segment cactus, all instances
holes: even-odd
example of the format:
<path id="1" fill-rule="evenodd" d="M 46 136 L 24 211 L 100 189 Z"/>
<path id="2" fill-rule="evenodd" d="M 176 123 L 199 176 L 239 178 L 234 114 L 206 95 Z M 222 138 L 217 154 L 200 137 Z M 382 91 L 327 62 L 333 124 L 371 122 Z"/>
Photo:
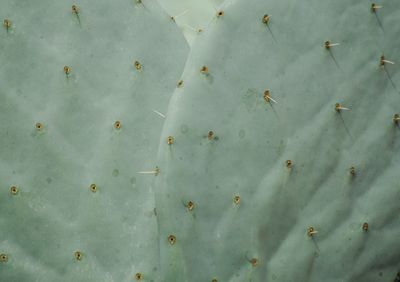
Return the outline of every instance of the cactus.
<path id="1" fill-rule="evenodd" d="M 226 3 L 223 15 L 214 20 L 192 47 L 182 78 L 183 84 L 173 93 L 159 148 L 159 164 L 161 172 L 156 179 L 156 200 L 160 238 L 161 267 L 167 281 L 394 281 L 400 270 L 400 225 L 399 210 L 400 188 L 397 175 L 400 168 L 400 131 L 398 114 L 400 110 L 400 73 L 396 64 L 399 60 L 399 30 L 400 3 L 388 0 L 374 6 L 367 1 L 317 1 L 273 0 L 238 1 Z M 172 245 L 169 239 L 172 234 L 175 239 Z"/>
<path id="2" fill-rule="evenodd" d="M 155 173 L 157 149 L 168 101 L 183 68 L 188 49 L 185 39 L 165 12 L 153 1 L 137 0 L 133 1 L 54 1 L 2 0 L 0 6 L 2 25 L 0 31 L 0 145 L 1 164 L 0 175 L 0 281 L 161 281 L 158 240 L 153 191 L 151 184 Z"/>
<path id="3" fill-rule="evenodd" d="M 207 26 L 214 15 L 218 13 L 218 7 L 222 4 L 223 0 L 184 0 L 186 1 L 178 0 L 159 0 L 160 3 L 171 16 L 171 19 L 174 20 L 181 29 L 186 39 L 191 46 L 197 37 L 198 34 L 203 32 L 205 27 Z"/>

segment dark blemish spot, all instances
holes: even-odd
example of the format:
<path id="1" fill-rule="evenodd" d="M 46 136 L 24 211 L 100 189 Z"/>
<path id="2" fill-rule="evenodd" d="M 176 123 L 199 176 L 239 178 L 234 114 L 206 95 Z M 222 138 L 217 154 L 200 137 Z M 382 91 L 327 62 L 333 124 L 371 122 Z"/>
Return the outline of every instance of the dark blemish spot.
<path id="1" fill-rule="evenodd" d="M 114 169 L 112 173 L 112 176 L 117 177 L 119 174 L 119 170 L 118 169 Z"/>
<path id="2" fill-rule="evenodd" d="M 46 180 L 49 185 L 52 181 L 52 180 L 49 176 Z"/>

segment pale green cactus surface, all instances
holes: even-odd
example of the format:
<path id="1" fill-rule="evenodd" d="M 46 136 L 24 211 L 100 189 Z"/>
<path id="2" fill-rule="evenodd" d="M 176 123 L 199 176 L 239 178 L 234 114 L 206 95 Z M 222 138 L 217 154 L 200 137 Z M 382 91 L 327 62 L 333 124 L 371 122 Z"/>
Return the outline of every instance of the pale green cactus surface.
<path id="1" fill-rule="evenodd" d="M 382 1 L 373 6 L 369 1 L 272 0 L 239 1 L 224 1 L 223 15 L 214 19 L 193 46 L 182 76 L 183 86 L 175 91 L 170 103 L 159 151 L 160 174 L 156 179 L 156 203 L 158 215 L 162 269 L 167 281 L 258 281 L 295 282 L 299 281 L 356 282 L 395 281 L 400 265 L 400 127 L 396 114 L 400 113 L 400 24 L 400 2 L 392 0 Z M 177 238 L 173 246 L 166 240 L 171 233 Z M 171 146 L 166 143 L 167 136 L 173 136 L 175 141 Z"/>
<path id="2" fill-rule="evenodd" d="M 169 99 L 183 68 L 188 52 L 186 41 L 174 23 L 155 1 L 55 1 L 1 0 L 0 6 L 0 141 L 0 281 L 9 282 L 40 281 L 161 281 L 157 225 L 152 184 L 156 163 L 157 149 Z"/>

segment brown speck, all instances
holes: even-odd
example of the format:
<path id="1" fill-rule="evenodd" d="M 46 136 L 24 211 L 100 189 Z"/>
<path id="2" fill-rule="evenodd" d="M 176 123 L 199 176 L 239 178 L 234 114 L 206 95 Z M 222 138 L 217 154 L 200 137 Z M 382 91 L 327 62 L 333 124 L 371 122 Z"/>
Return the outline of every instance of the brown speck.
<path id="1" fill-rule="evenodd" d="M 268 89 L 264 91 L 264 93 L 263 97 L 266 102 L 270 102 L 270 89 L 269 91 Z"/>
<path id="2" fill-rule="evenodd" d="M 76 251 L 74 254 L 75 259 L 77 260 L 81 260 L 82 258 L 82 253 L 80 251 Z"/>
<path id="3" fill-rule="evenodd" d="M 64 66 L 63 70 L 66 75 L 69 75 L 71 71 L 71 68 L 68 66 Z"/>
<path id="4" fill-rule="evenodd" d="M 207 74 L 208 74 L 209 71 L 207 66 L 203 66 L 200 71 L 202 72 L 200 73 Z"/>
<path id="5" fill-rule="evenodd" d="M 168 238 L 168 242 L 172 245 L 174 245 L 176 242 L 176 237 L 173 235 L 169 235 Z"/>
<path id="6" fill-rule="evenodd" d="M 78 14 L 79 13 L 79 9 L 78 6 L 74 5 L 72 5 L 72 11 L 74 14 Z"/>
<path id="7" fill-rule="evenodd" d="M 393 117 L 393 121 L 397 126 L 399 123 L 400 119 L 400 115 L 398 114 L 394 114 Z"/>
<path id="8" fill-rule="evenodd" d="M 135 279 L 138 281 L 143 279 L 143 275 L 140 273 L 136 273 L 135 275 Z"/>
<path id="9" fill-rule="evenodd" d="M 383 55 L 381 55 L 380 58 L 380 64 L 379 62 L 380 66 L 384 66 L 385 65 L 385 61 L 383 60 L 385 60 L 385 56 Z"/>
<path id="10" fill-rule="evenodd" d="M 7 29 L 9 29 L 11 26 L 11 21 L 7 19 L 4 19 L 3 22 L 3 26 Z"/>
<path id="11" fill-rule="evenodd" d="M 18 188 L 16 186 L 12 186 L 10 189 L 10 193 L 13 195 L 16 195 L 18 192 Z"/>
<path id="12" fill-rule="evenodd" d="M 250 261 L 250 262 L 254 268 L 255 267 L 258 265 L 258 259 L 257 258 L 252 258 Z"/>
<path id="13" fill-rule="evenodd" d="M 355 176 L 356 172 L 355 168 L 353 165 L 350 169 L 350 174 L 353 176 Z"/>
<path id="14" fill-rule="evenodd" d="M 43 129 L 43 124 L 41 123 L 36 123 L 35 126 L 35 128 L 39 131 Z"/>
<path id="15" fill-rule="evenodd" d="M 376 12 L 377 12 L 378 7 L 379 6 L 374 3 L 372 3 L 371 6 L 371 12 L 375 13 Z"/>
<path id="16" fill-rule="evenodd" d="M 186 206 L 187 206 L 188 210 L 191 211 L 194 209 L 194 203 L 191 201 L 189 201 Z"/>
<path id="17" fill-rule="evenodd" d="M 135 61 L 134 64 L 134 65 L 137 70 L 141 70 L 142 66 L 140 62 L 139 61 Z"/>
<path id="18" fill-rule="evenodd" d="M 90 185 L 90 189 L 93 193 L 97 191 L 97 185 L 93 183 L 93 184 Z"/>
<path id="19" fill-rule="evenodd" d="M 8 258 L 7 254 L 2 253 L 1 255 L 0 253 L 0 261 L 3 262 L 7 262 Z"/>
<path id="20" fill-rule="evenodd" d="M 265 14 L 262 19 L 262 21 L 264 24 L 268 24 L 269 20 L 270 20 L 270 16 L 267 14 Z"/>
<path id="21" fill-rule="evenodd" d="M 115 121 L 114 126 L 115 129 L 120 129 L 121 128 L 121 124 L 120 121 Z"/>
<path id="22" fill-rule="evenodd" d="M 316 231 L 315 231 L 314 227 L 311 226 L 307 228 L 307 234 L 309 237 L 313 237 L 314 234 L 318 232 Z"/>
<path id="23" fill-rule="evenodd" d="M 330 49 L 331 45 L 330 47 L 331 42 L 328 40 L 324 42 L 324 45 L 326 49 Z"/>

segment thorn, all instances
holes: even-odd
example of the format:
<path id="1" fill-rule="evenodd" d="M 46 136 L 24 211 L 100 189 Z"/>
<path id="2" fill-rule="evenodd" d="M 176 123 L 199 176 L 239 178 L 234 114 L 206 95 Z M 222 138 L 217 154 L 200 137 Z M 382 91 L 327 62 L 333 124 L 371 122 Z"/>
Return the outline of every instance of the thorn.
<path id="1" fill-rule="evenodd" d="M 371 11 L 374 13 L 376 13 L 378 9 L 380 9 L 384 7 L 381 5 L 377 5 L 374 3 L 372 3 L 371 6 Z"/>
<path id="2" fill-rule="evenodd" d="M 188 12 L 189 12 L 189 9 L 186 10 L 182 12 L 182 13 L 175 16 L 171 16 L 171 18 L 174 22 L 178 17 L 180 17 L 184 15 Z"/>
<path id="3" fill-rule="evenodd" d="M 236 205 L 240 204 L 240 200 L 241 200 L 240 196 L 236 195 L 234 198 L 234 200 L 233 200 L 235 204 L 238 204 Z"/>
<path id="4" fill-rule="evenodd" d="M 166 118 L 166 116 L 158 111 L 157 110 L 153 110 L 153 112 L 157 114 L 163 118 Z"/>
<path id="5" fill-rule="evenodd" d="M 271 16 L 267 14 L 265 14 L 262 19 L 262 21 L 264 24 L 268 24 L 269 21 Z"/>
<path id="6" fill-rule="evenodd" d="M 326 49 L 330 49 L 331 47 L 338 46 L 341 44 L 339 43 L 332 43 L 328 40 L 324 42 L 324 46 Z"/>
<path id="7" fill-rule="evenodd" d="M 386 64 L 384 63 L 395 64 L 394 62 L 387 60 L 386 60 L 384 55 L 383 54 L 380 58 L 380 66 L 384 66 Z"/>
<path id="8" fill-rule="evenodd" d="M 362 229 L 365 231 L 368 231 L 369 226 L 368 223 L 364 222 L 366 223 L 363 223 Z"/>
<path id="9" fill-rule="evenodd" d="M 351 110 L 349 108 L 343 107 L 338 103 L 336 103 L 335 105 L 335 109 L 338 113 L 339 112 L 342 110 Z"/>
<path id="10" fill-rule="evenodd" d="M 355 176 L 356 172 L 355 168 L 353 165 L 350 169 L 350 174 L 353 176 Z"/>
<path id="11" fill-rule="evenodd" d="M 157 166 L 154 170 L 150 171 L 144 171 L 138 172 L 136 173 L 145 174 L 153 174 L 157 176 L 160 172 L 160 170 Z"/>
<path id="12" fill-rule="evenodd" d="M 214 137 L 214 132 L 213 131 L 209 131 L 208 134 L 208 136 L 207 136 L 209 140 L 212 140 Z"/>
<path id="13" fill-rule="evenodd" d="M 291 160 L 287 160 L 286 162 L 286 166 L 289 168 L 293 167 L 292 166 L 292 161 Z"/>
<path id="14" fill-rule="evenodd" d="M 307 228 L 307 234 L 309 237 L 313 237 L 314 233 L 315 234 L 319 232 L 315 230 L 314 227 L 311 226 Z"/>
<path id="15" fill-rule="evenodd" d="M 182 81 L 184 80 L 179 80 L 177 84 L 177 87 L 182 87 L 184 82 Z"/>
<path id="16" fill-rule="evenodd" d="M 394 114 L 393 117 L 393 121 L 397 126 L 399 123 L 400 119 L 400 115 L 398 114 Z"/>
<path id="17" fill-rule="evenodd" d="M 270 95 L 270 90 L 268 89 L 264 91 L 264 96 L 263 96 L 265 101 L 268 102 L 273 101 L 271 102 L 277 103 L 277 101 L 273 99 Z"/>

